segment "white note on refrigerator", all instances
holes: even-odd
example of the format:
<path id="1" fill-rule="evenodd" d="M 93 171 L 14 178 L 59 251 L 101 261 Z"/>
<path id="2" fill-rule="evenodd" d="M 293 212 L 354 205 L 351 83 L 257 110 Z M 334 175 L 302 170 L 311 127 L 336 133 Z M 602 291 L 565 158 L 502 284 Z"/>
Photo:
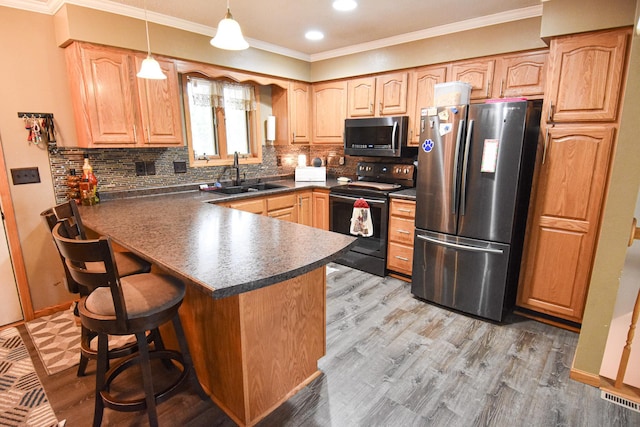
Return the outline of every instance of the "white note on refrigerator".
<path id="1" fill-rule="evenodd" d="M 495 173 L 496 169 L 497 158 L 498 150 L 498 139 L 486 139 L 484 142 L 482 158 L 481 165 L 481 172 L 488 173 Z"/>

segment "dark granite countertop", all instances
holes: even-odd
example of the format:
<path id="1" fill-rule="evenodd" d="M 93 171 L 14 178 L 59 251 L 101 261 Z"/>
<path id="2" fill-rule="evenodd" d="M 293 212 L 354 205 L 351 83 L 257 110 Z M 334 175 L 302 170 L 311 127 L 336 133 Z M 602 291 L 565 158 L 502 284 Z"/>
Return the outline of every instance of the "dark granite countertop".
<path id="1" fill-rule="evenodd" d="M 415 201 L 416 199 L 416 189 L 414 188 L 408 188 L 410 189 L 406 189 L 391 193 L 390 196 L 392 198 L 411 200 Z"/>
<path id="2" fill-rule="evenodd" d="M 199 289 L 215 298 L 222 298 L 278 283 L 323 266 L 347 250 L 356 240 L 352 237 L 237 210 L 221 207 L 211 203 L 243 197 L 248 195 L 220 195 L 198 190 L 168 194 L 105 201 L 95 206 L 81 206 L 80 212 L 85 225 L 100 234 L 110 236 L 115 242 L 183 279 L 196 285 Z M 247 196 L 267 195 L 302 188 L 328 188 L 332 183 L 295 183 L 292 179 L 288 188 L 251 193 Z"/>

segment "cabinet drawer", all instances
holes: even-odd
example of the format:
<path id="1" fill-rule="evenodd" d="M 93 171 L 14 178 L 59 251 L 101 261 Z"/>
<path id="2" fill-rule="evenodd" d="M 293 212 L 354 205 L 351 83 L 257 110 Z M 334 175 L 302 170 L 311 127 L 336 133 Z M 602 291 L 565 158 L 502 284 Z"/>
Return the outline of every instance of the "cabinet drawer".
<path id="1" fill-rule="evenodd" d="M 291 193 L 280 196 L 270 197 L 267 200 L 267 210 L 270 212 L 276 210 L 284 209 L 286 208 L 290 208 L 296 205 L 297 199 L 295 193 Z"/>
<path id="2" fill-rule="evenodd" d="M 264 199 L 259 198 L 257 199 L 243 200 L 235 202 L 230 202 L 227 206 L 231 208 L 254 213 L 262 215 L 265 211 Z"/>
<path id="3" fill-rule="evenodd" d="M 413 251 L 413 247 L 395 243 L 393 242 L 389 242 L 388 249 L 387 268 L 391 270 L 410 275 L 412 274 Z"/>
<path id="4" fill-rule="evenodd" d="M 413 246 L 414 238 L 414 220 L 400 217 L 391 216 L 390 218 L 388 231 L 389 241 L 395 242 Z"/>
<path id="5" fill-rule="evenodd" d="M 400 200 L 395 199 L 391 201 L 390 208 L 390 216 L 399 216 L 414 219 L 415 215 L 416 204 L 414 201 Z"/>

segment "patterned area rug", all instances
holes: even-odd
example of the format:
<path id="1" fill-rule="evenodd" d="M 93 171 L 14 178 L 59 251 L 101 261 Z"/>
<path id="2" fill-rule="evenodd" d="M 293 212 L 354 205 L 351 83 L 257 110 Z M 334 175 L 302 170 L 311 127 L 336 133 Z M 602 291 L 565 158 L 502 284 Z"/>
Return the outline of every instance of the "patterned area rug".
<path id="1" fill-rule="evenodd" d="M 76 365 L 79 361 L 80 353 L 80 327 L 76 325 L 72 310 L 65 310 L 27 322 L 25 326 L 34 344 L 40 358 L 48 374 L 51 375 Z"/>
<path id="2" fill-rule="evenodd" d="M 72 309 L 62 311 L 27 322 L 25 325 L 48 375 L 51 375 L 74 366 L 78 364 L 80 359 L 80 327 L 76 323 L 75 317 Z M 136 340 L 134 336 L 109 336 L 109 349 L 119 347 Z M 90 346 L 95 349 L 97 339 L 93 340 Z"/>
<path id="3" fill-rule="evenodd" d="M 50 405 L 43 387 L 35 371 L 32 361 L 17 329 L 13 327 L 0 331 L 0 425 L 5 426 L 51 427 L 58 426 L 58 421 Z"/>

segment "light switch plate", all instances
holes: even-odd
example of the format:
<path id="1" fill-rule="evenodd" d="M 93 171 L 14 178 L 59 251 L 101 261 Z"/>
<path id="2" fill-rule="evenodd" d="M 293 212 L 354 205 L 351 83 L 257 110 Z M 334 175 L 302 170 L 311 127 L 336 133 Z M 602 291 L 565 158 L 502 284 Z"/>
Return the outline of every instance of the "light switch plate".
<path id="1" fill-rule="evenodd" d="M 28 167 L 26 168 L 12 168 L 11 173 L 14 186 L 15 185 L 27 184 L 32 183 L 41 183 L 38 167 Z"/>

